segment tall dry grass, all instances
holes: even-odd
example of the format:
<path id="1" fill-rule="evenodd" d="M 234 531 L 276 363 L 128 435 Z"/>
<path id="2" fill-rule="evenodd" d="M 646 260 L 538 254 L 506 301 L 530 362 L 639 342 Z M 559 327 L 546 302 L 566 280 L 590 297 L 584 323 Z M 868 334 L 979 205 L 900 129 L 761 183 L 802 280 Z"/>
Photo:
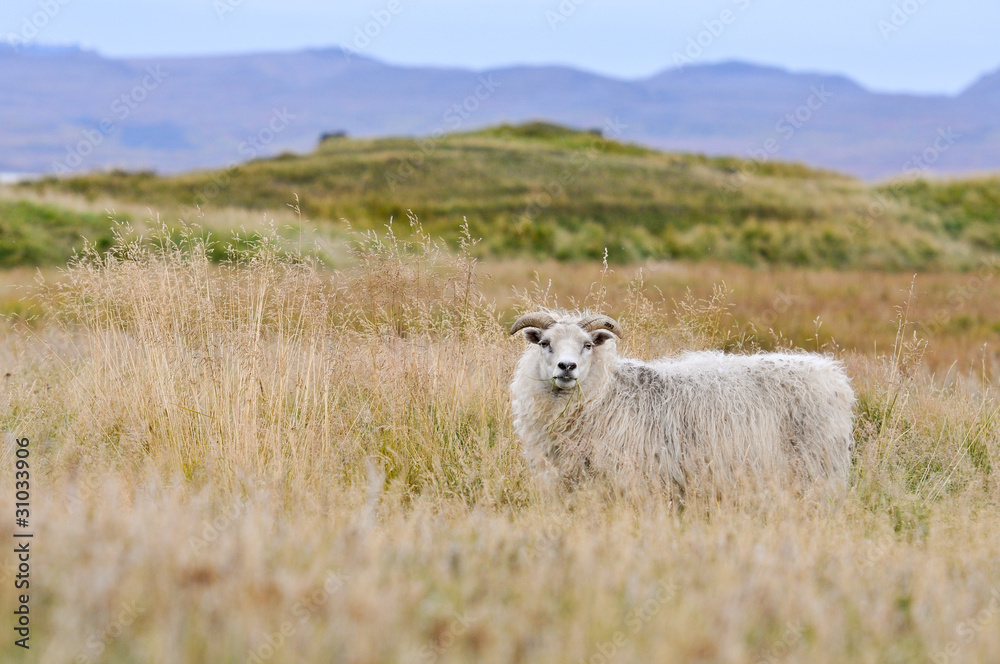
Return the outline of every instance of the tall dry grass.
<path id="1" fill-rule="evenodd" d="M 42 285 L 43 320 L 31 327 L 8 325 L 0 351 L 5 377 L 0 414 L 7 439 L 0 478 L 0 509 L 13 516 L 12 438 L 32 439 L 33 486 L 32 650 L 21 653 L 8 638 L 0 646 L 4 661 L 75 662 L 593 662 L 616 661 L 828 662 L 997 661 L 1000 651 L 1000 454 L 995 387 L 980 374 L 942 381 L 929 373 L 905 311 L 900 312 L 895 350 L 881 355 L 842 352 L 860 395 L 855 461 L 849 494 L 835 503 L 778 494 L 678 509 L 659 497 L 623 500 L 599 484 L 561 496 L 539 495 L 526 471 L 510 426 L 507 385 L 523 342 L 511 338 L 469 251 L 450 253 L 412 223 L 413 231 L 358 234 L 351 245 L 354 266 L 332 275 L 266 231 L 241 244 L 229 263 L 213 265 L 204 236 L 194 227 L 179 236 L 123 237 L 109 255 L 88 254 Z M 762 340 L 733 318 L 726 288 L 673 302 L 636 275 L 617 298 L 608 269 L 594 271 L 576 303 L 614 313 L 629 331 L 622 352 L 645 357 L 699 346 L 751 352 Z M 545 282 L 521 283 L 513 297 L 520 308 L 561 303 Z M 0 614 L 13 615 L 10 554 L 6 554 Z"/>

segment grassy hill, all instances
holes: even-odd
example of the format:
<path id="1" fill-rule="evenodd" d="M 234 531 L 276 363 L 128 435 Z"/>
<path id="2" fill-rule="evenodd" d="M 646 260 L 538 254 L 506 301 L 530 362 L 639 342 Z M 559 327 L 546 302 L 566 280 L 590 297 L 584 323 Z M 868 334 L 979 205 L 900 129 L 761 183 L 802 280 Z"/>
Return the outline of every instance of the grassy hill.
<path id="1" fill-rule="evenodd" d="M 27 265 L 39 266 L 64 264 L 74 251 L 82 249 L 86 237 L 100 250 L 109 247 L 113 239 L 107 215 L 75 212 L 50 205 L 44 205 L 28 201 L 0 200 L 0 269 Z"/>
<path id="2" fill-rule="evenodd" d="M 975 266 L 1000 249 L 997 203 L 1000 199 L 1000 181 L 995 179 L 937 183 L 916 181 L 873 188 L 849 177 L 792 164 L 662 153 L 549 124 L 535 123 L 420 139 L 390 138 L 371 140 L 328 138 L 311 154 L 262 159 L 223 170 L 159 177 L 151 173 L 112 172 L 36 182 L 31 188 L 136 202 L 168 210 L 197 205 L 204 209 L 227 207 L 269 210 L 284 209 L 298 193 L 304 217 L 325 226 L 346 218 L 358 227 L 377 227 L 412 210 L 430 233 L 455 239 L 465 218 L 473 236 L 484 238 L 475 250 L 482 254 L 551 257 L 563 260 L 600 258 L 607 247 L 612 261 L 625 262 L 651 258 L 710 259 L 743 263 L 886 269 L 963 269 Z"/>

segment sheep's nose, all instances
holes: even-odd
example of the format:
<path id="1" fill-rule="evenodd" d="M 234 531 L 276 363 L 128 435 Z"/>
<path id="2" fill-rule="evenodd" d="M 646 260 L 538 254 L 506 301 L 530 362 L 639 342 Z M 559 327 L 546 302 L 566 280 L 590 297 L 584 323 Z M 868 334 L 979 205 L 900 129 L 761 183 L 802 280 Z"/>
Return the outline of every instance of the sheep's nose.
<path id="1" fill-rule="evenodd" d="M 577 364 L 574 362 L 559 362 L 557 366 L 560 370 L 565 371 L 572 371 L 577 368 Z"/>

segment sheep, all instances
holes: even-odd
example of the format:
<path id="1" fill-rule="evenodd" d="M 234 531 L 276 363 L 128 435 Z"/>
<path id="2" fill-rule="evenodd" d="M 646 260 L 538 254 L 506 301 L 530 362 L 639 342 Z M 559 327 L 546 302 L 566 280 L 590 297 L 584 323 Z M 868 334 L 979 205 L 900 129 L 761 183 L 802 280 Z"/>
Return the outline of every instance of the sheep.
<path id="1" fill-rule="evenodd" d="M 618 357 L 615 337 L 624 338 L 620 324 L 609 316 L 546 310 L 522 315 L 511 327 L 510 335 L 520 332 L 530 343 L 518 362 L 511 384 L 513 424 L 527 462 L 543 483 L 573 483 L 596 473 L 610 476 L 624 489 L 652 479 L 683 494 L 690 484 L 704 482 L 718 490 L 735 487 L 739 478 L 805 485 L 820 484 L 840 490 L 846 487 L 851 453 L 855 396 L 841 363 L 831 358 L 807 352 L 783 352 L 740 355 L 712 351 L 692 352 L 648 362 Z"/>

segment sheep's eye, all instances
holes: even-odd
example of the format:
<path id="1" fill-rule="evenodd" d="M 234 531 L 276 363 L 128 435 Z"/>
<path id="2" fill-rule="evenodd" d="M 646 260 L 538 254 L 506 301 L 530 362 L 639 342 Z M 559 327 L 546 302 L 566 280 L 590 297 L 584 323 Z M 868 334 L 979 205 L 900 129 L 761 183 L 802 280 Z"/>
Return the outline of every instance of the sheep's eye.
<path id="1" fill-rule="evenodd" d="M 594 344 L 592 342 L 588 342 L 584 344 L 584 349 L 589 350 L 593 348 Z"/>
<path id="2" fill-rule="evenodd" d="M 542 348 L 547 348 L 550 346 L 550 342 L 546 340 L 544 340 L 539 342 L 539 346 Z"/>

